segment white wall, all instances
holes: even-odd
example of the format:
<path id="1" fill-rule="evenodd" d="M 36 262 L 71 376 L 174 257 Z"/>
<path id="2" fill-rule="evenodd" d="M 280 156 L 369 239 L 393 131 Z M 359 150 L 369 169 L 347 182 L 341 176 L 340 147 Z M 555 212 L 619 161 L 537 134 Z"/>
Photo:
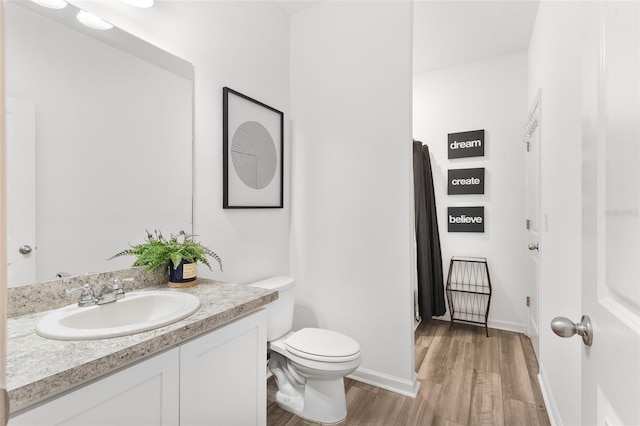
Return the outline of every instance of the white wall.
<path id="1" fill-rule="evenodd" d="M 538 89 L 541 89 L 541 188 L 543 223 L 548 223 L 541 236 L 540 251 L 541 266 L 540 281 L 540 368 L 551 405 L 549 415 L 558 424 L 574 425 L 581 424 L 581 356 L 583 344 L 580 338 L 562 339 L 553 334 L 548 326 L 554 316 L 565 316 L 576 321 L 581 317 L 581 191 L 581 63 L 582 5 L 578 2 L 541 2 L 529 50 L 529 76 L 528 99 L 532 102 Z"/>
<path id="2" fill-rule="evenodd" d="M 414 138 L 427 144 L 430 150 L 434 180 L 445 281 L 451 256 L 472 256 L 487 257 L 493 290 L 489 319 L 489 326 L 522 332 L 526 329 L 527 309 L 524 301 L 527 294 L 525 212 L 525 147 L 522 140 L 528 110 L 527 95 L 527 54 L 523 52 L 467 64 L 414 76 L 413 122 Z M 447 233 L 447 206 L 485 206 L 485 233 Z M 485 129 L 485 157 L 480 157 L 448 160 L 447 133 Z M 447 195 L 447 174 L 449 169 L 472 168 L 485 167 L 485 195 Z"/>
<path id="3" fill-rule="evenodd" d="M 412 197 L 411 118 L 412 8 L 410 2 L 324 2 L 291 16 L 291 106 L 293 125 L 293 209 L 291 255 L 292 274 L 297 280 L 296 326 L 314 325 L 340 331 L 356 339 L 361 345 L 362 363 L 356 377 L 405 393 L 414 393 L 413 337 L 411 271 L 415 266 L 411 258 Z"/>
<path id="4" fill-rule="evenodd" d="M 247 282 L 289 272 L 290 189 L 290 164 L 288 132 L 285 128 L 285 209 L 237 210 L 222 210 L 222 87 L 227 86 L 284 112 L 286 128 L 289 117 L 289 18 L 281 8 L 269 2 L 159 1 L 152 9 L 136 9 L 119 2 L 99 2 L 78 0 L 73 3 L 108 20 L 118 26 L 192 63 L 195 67 L 194 208 L 194 232 L 223 259 L 225 272 L 210 272 L 205 268 L 199 268 L 199 275 L 235 282 Z"/>

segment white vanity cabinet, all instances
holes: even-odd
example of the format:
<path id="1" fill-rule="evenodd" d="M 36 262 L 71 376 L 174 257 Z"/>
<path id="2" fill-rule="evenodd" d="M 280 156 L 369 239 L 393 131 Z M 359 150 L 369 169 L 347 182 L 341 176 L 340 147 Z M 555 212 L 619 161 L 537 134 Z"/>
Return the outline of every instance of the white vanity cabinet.
<path id="1" fill-rule="evenodd" d="M 34 425 L 119 425 L 180 425 L 184 426 L 201 425 L 266 425 L 266 311 L 259 310 L 173 348 L 48 401 L 10 419 L 9 426 Z"/>
<path id="2" fill-rule="evenodd" d="M 180 378 L 181 384 L 180 407 L 180 424 L 184 426 L 197 425 L 220 425 L 224 426 L 241 425 L 266 425 L 266 311 L 263 310 L 233 322 L 215 332 L 193 339 L 180 347 Z"/>
<path id="3" fill-rule="evenodd" d="M 176 425 L 179 417 L 179 348 L 174 348 L 58 397 L 10 419 L 9 426 L 63 425 L 68 426 L 158 425 Z"/>

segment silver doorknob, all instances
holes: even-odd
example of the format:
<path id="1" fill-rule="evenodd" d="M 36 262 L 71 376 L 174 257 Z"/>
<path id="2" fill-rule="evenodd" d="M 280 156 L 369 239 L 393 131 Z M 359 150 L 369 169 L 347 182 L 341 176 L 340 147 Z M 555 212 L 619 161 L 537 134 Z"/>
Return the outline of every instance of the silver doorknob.
<path id="1" fill-rule="evenodd" d="M 539 250 L 539 248 L 538 243 L 530 243 L 528 246 L 528 248 L 530 251 Z"/>
<path id="2" fill-rule="evenodd" d="M 23 245 L 17 250 L 22 254 L 28 254 L 32 252 L 32 247 L 28 245 Z"/>
<path id="3" fill-rule="evenodd" d="M 569 319 L 564 317 L 556 317 L 551 322 L 551 328 L 556 335 L 566 338 L 571 337 L 576 334 L 582 337 L 583 343 L 588 346 L 591 346 L 593 339 L 593 329 L 591 321 L 587 315 L 583 315 L 580 322 L 576 324 Z"/>

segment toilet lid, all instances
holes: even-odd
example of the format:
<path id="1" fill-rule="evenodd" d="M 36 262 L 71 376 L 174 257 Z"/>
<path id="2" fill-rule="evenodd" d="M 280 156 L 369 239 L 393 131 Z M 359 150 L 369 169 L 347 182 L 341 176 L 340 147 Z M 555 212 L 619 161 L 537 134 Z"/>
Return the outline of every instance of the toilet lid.
<path id="1" fill-rule="evenodd" d="M 299 356 L 310 359 L 332 361 L 332 357 L 337 361 L 341 362 L 357 358 L 359 355 L 360 347 L 358 343 L 351 338 L 340 333 L 328 330 L 315 328 L 304 328 L 294 333 L 286 339 L 285 344 L 288 350 Z"/>

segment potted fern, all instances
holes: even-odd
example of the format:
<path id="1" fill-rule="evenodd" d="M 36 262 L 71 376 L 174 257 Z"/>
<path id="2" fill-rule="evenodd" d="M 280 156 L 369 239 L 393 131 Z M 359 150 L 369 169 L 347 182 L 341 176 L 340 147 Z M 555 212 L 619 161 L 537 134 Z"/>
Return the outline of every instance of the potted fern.
<path id="1" fill-rule="evenodd" d="M 220 257 L 206 246 L 193 240 L 193 235 L 180 231 L 177 236 L 171 235 L 169 239 L 164 238 L 162 233 L 156 230 L 152 235 L 148 230 L 145 243 L 135 245 L 114 255 L 110 259 L 126 255 L 133 255 L 138 257 L 132 266 L 144 266 L 147 271 L 152 271 L 158 268 L 168 268 L 169 274 L 169 287 L 188 287 L 196 284 L 197 272 L 197 262 L 201 262 L 212 270 L 208 257 L 216 260 L 222 272 L 222 261 Z"/>

